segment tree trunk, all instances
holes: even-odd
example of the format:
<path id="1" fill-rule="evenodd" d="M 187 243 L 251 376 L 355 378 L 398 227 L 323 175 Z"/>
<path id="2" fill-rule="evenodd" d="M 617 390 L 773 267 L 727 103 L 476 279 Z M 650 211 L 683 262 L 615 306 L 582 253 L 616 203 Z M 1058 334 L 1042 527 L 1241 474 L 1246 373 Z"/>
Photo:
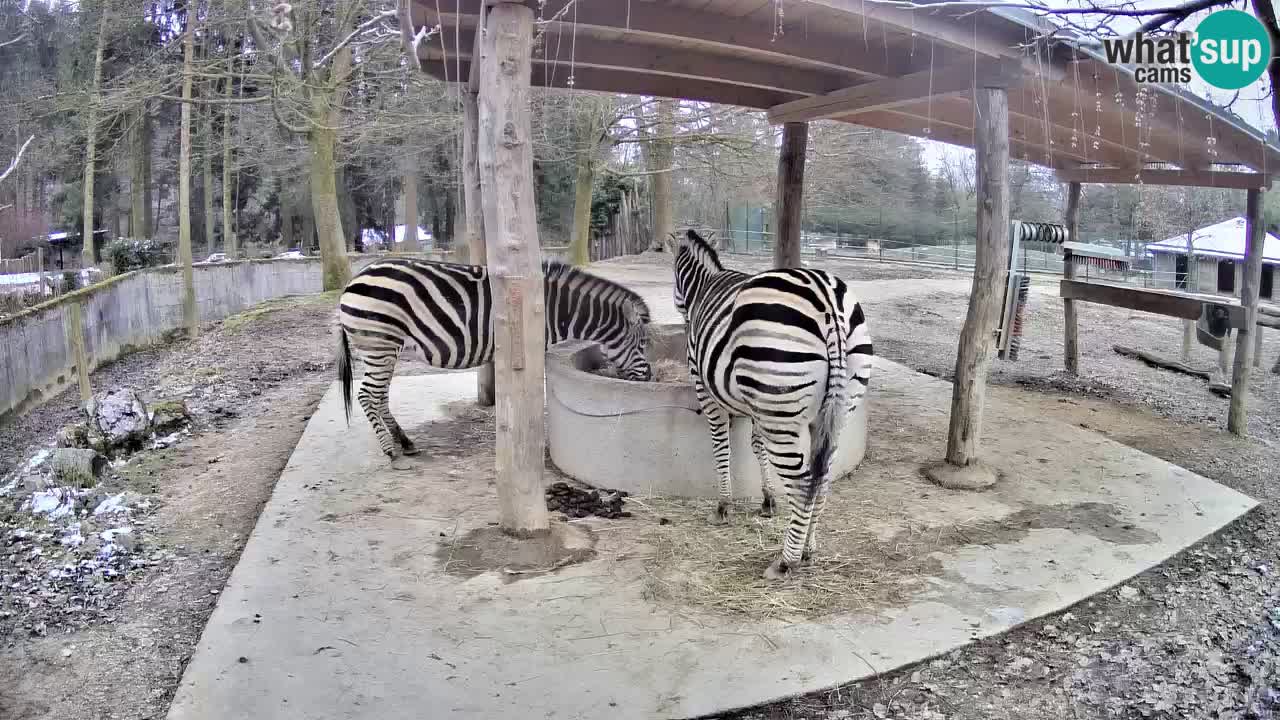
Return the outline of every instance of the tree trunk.
<path id="1" fill-rule="evenodd" d="M 1231 393 L 1228 417 L 1228 431 L 1238 436 L 1247 436 L 1247 403 L 1253 351 L 1253 333 L 1260 331 L 1257 324 L 1262 265 L 1266 232 L 1262 218 L 1263 196 L 1261 189 L 1249 189 L 1247 193 L 1247 211 L 1246 215 L 1247 241 L 1241 282 L 1240 297 L 1245 316 L 1243 327 L 1236 329 L 1236 344 L 1231 383 Z"/>
<path id="2" fill-rule="evenodd" d="M 484 229 L 484 213 L 478 151 L 478 115 L 477 84 L 470 84 L 463 92 L 464 126 L 463 151 L 463 181 L 467 262 L 484 267 L 487 263 L 487 248 Z M 478 370 L 477 381 L 477 404 L 482 407 L 492 407 L 495 403 L 495 372 L 493 361 L 483 364 Z"/>
<path id="3" fill-rule="evenodd" d="M 195 17 L 188 16 L 184 42 L 184 51 L 180 138 L 179 175 L 179 238 L 178 259 L 183 279 L 183 316 L 189 339 L 195 338 L 198 332 L 198 319 L 194 286 L 191 225 L 191 130 L 194 34 Z"/>
<path id="4" fill-rule="evenodd" d="M 1064 309 L 1064 365 L 1066 372 L 1072 375 L 1078 374 L 1079 362 L 1078 328 L 1077 308 L 1073 299 L 1065 299 L 1063 303 Z M 1069 241 L 1078 242 L 1079 211 L 1082 189 L 1080 182 L 1073 182 L 1068 185 L 1067 202 L 1064 221 Z M 1064 255 L 1064 279 L 1074 279 L 1074 263 L 1070 250 L 1065 250 Z"/>
<path id="5" fill-rule="evenodd" d="M 774 247 L 774 268 L 801 268 L 801 213 L 803 202 L 804 174 L 808 133 L 808 124 L 801 122 L 789 122 L 784 124 L 782 143 L 778 163 L 775 212 L 777 219 L 777 234 Z"/>
<path id="6" fill-rule="evenodd" d="M 233 184 L 233 158 L 231 129 L 233 124 L 232 107 L 229 103 L 225 108 L 223 115 L 222 150 L 222 212 L 223 252 L 231 259 L 236 259 L 239 255 L 239 251 L 233 216 L 234 203 L 232 190 Z M 225 82 L 225 98 L 231 100 L 234 82 L 229 77 Z"/>
<path id="7" fill-rule="evenodd" d="M 212 106 L 206 106 L 202 114 L 203 123 L 202 134 L 203 138 L 202 145 L 202 200 L 206 256 L 214 251 L 216 229 L 214 205 L 213 171 L 212 160 L 214 145 L 212 135 L 213 130 L 212 115 L 213 111 Z M 206 84 L 206 89 L 211 91 L 212 85 Z"/>
<path id="8" fill-rule="evenodd" d="M 323 268 L 323 290 L 340 290 L 349 282 L 351 275 L 344 237 L 337 190 L 337 128 L 341 121 L 339 97 L 351 64 L 351 50 L 343 47 L 334 57 L 329 76 L 332 80 L 326 87 L 313 88 L 311 92 L 311 108 L 312 128 L 309 133 L 311 197 L 315 226 L 318 235 Z"/>
<path id="9" fill-rule="evenodd" d="M 417 230 L 419 222 L 417 168 L 413 166 L 405 170 L 402 180 L 402 191 L 405 232 L 401 249 L 405 252 L 419 252 L 419 236 Z"/>
<path id="10" fill-rule="evenodd" d="M 532 148 L 529 109 L 533 9 L 505 2 L 490 7 L 483 34 L 479 86 L 479 152 L 493 307 L 493 331 L 496 339 L 495 362 L 497 384 L 502 390 L 496 409 L 496 478 L 500 527 L 508 533 L 519 536 L 547 533 L 549 522 L 543 491 L 543 471 L 545 459 L 544 406 L 545 300 L 533 193 Z"/>
<path id="11" fill-rule="evenodd" d="M 94 266 L 96 256 L 94 230 L 94 218 L 95 168 L 98 117 L 99 113 L 98 109 L 107 22 L 107 6 L 105 1 L 98 4 L 100 12 L 94 60 L 91 93 L 87 115 L 86 142 L 83 183 L 82 224 L 83 239 L 82 258 L 82 267 Z"/>
<path id="12" fill-rule="evenodd" d="M 579 152 L 575 185 L 574 216 L 570 242 L 569 259 L 571 264 L 579 266 L 587 265 L 590 261 L 590 226 L 592 191 L 594 176 L 594 162 L 593 153 L 584 148 Z"/>
<path id="13" fill-rule="evenodd" d="M 151 237 L 151 219 L 148 168 L 148 159 L 150 152 L 149 114 L 145 104 L 137 114 L 131 138 L 130 170 L 131 174 L 130 201 L 130 237 L 138 239 L 146 239 Z"/>
<path id="14" fill-rule="evenodd" d="M 987 375 L 996 349 L 994 331 L 999 321 L 1002 297 L 1006 282 L 1009 247 L 1009 132 L 1007 91 L 1002 88 L 981 88 L 977 92 L 975 143 L 977 204 L 977 241 L 973 285 L 956 360 L 946 459 L 949 466 L 970 467 L 978 464 Z M 994 483 L 994 474 L 973 478 L 972 487 L 982 487 Z"/>
<path id="15" fill-rule="evenodd" d="M 671 171 L 674 161 L 674 131 L 676 101 L 663 99 L 657 102 L 657 123 L 655 128 L 656 138 L 650 142 L 648 170 L 656 174 L 651 175 L 653 224 L 650 249 L 658 249 L 674 230 L 672 187 Z"/>

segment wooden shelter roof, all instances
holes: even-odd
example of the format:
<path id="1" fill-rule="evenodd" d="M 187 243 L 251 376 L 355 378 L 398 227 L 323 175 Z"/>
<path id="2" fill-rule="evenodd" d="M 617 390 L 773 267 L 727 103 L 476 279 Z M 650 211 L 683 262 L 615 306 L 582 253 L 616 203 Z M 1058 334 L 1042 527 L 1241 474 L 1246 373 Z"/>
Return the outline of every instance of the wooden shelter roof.
<path id="1" fill-rule="evenodd" d="M 1097 52 L 1079 47 L 1074 38 L 1058 29 L 1052 41 L 1035 40 L 1054 26 L 1031 13 L 1003 8 L 946 7 L 909 10 L 869 0 L 550 0 L 537 11 L 532 79 L 535 86 L 668 97 L 727 104 L 768 111 L 772 121 L 834 119 L 972 148 L 974 123 L 972 90 L 976 82 L 1009 86 L 1011 155 L 1063 171 L 1094 167 L 1207 169 L 1227 166 L 1269 175 L 1280 168 L 1280 147 L 1266 143 L 1263 133 L 1186 91 L 1150 86 L 1141 92 L 1130 71 L 1110 66 Z M 428 73 L 446 81 L 468 79 L 481 0 L 413 0 L 414 26 L 441 26 L 441 31 L 418 48 Z"/>

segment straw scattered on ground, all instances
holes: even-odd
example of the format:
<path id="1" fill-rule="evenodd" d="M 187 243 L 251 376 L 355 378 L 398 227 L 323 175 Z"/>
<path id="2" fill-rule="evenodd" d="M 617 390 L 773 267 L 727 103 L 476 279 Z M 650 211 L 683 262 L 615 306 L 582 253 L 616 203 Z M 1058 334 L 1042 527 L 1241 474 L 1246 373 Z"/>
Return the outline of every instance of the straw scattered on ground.
<path id="1" fill-rule="evenodd" d="M 832 496 L 818 527 L 818 553 L 782 584 L 763 580 L 762 572 L 779 554 L 787 517 L 784 509 L 768 519 L 743 502 L 728 526 L 712 526 L 707 519 L 715 505 L 715 500 L 648 497 L 629 499 L 641 529 L 639 540 L 654 550 L 647 564 L 649 591 L 655 600 L 681 607 L 757 618 L 808 619 L 838 612 L 860 612 L 904 604 L 928 577 L 942 575 L 942 564 L 934 553 L 963 545 L 989 541 L 1002 530 L 983 522 L 965 526 L 925 527 L 901 520 L 907 528 L 886 541 L 866 529 L 871 512 L 883 515 L 887 511 L 868 502 Z"/>

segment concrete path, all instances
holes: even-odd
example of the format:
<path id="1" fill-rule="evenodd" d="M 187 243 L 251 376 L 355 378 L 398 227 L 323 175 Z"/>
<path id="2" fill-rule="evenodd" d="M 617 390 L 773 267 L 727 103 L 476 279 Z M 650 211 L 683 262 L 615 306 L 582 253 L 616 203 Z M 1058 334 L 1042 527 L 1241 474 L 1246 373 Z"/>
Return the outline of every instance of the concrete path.
<path id="1" fill-rule="evenodd" d="M 978 495 L 943 491 L 920 478 L 919 464 L 941 456 L 951 386 L 890 362 L 877 363 L 870 422 L 872 451 L 856 475 L 836 489 L 875 504 L 867 525 L 881 537 L 989 523 L 1012 529 L 993 541 L 959 545 L 931 554 L 931 566 L 897 606 L 854 609 L 816 620 L 746 619 L 654 600 L 646 581 L 646 556 L 628 541 L 646 530 L 637 519 L 586 523 L 598 530 L 595 559 L 541 576 L 514 576 L 496 570 L 464 577 L 451 569 L 453 540 L 496 519 L 491 469 L 432 445 L 445 430 L 446 405 L 472 397 L 475 376 L 465 373 L 395 378 L 392 408 L 428 456 L 390 463 L 379 453 L 369 425 L 357 416 L 347 428 L 337 386 L 331 388 L 311 420 L 217 605 L 170 709 L 169 720 L 472 718 L 659 718 L 696 716 L 814 691 L 927 658 L 1068 606 L 1143 571 L 1231 521 L 1256 503 L 1192 473 L 1080 429 L 1047 420 L 1031 407 L 990 401 L 984 438 L 985 457 L 1004 474 L 996 488 Z"/>

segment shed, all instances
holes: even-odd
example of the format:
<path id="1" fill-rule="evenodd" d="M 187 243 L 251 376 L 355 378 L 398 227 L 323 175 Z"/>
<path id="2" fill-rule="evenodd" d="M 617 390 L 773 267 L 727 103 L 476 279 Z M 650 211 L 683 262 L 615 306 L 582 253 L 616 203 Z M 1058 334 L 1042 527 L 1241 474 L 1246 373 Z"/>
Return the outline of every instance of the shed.
<path id="1" fill-rule="evenodd" d="M 1192 292 L 1238 296 L 1240 291 L 1247 245 L 1247 219 L 1240 216 L 1194 230 L 1191 234 L 1191 250 L 1188 252 L 1188 236 L 1183 234 L 1146 246 L 1154 260 L 1154 278 L 1158 287 L 1187 290 Z M 1260 298 L 1273 298 L 1275 269 L 1280 263 L 1280 236 L 1267 232 L 1262 254 L 1262 273 L 1259 288 Z M 1193 278 L 1191 258 L 1194 258 L 1195 273 Z"/>

